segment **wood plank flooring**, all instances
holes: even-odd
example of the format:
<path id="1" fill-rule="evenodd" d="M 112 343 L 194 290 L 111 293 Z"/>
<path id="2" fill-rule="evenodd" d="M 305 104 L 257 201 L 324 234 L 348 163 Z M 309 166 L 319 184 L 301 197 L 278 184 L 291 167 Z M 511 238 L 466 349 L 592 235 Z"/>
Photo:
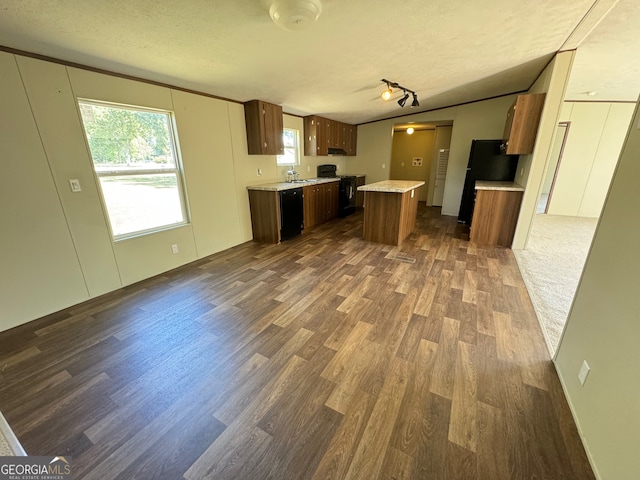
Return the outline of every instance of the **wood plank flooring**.
<path id="1" fill-rule="evenodd" d="M 468 230 L 434 208 L 419 206 L 417 227 L 400 248 L 365 242 L 362 237 L 362 213 L 330 222 L 281 245 L 244 244 L 178 269 L 0 334 L 0 408 L 30 455 L 72 455 L 76 479 L 200 479 L 594 479 L 511 251 L 503 248 L 484 248 L 468 242 Z"/>

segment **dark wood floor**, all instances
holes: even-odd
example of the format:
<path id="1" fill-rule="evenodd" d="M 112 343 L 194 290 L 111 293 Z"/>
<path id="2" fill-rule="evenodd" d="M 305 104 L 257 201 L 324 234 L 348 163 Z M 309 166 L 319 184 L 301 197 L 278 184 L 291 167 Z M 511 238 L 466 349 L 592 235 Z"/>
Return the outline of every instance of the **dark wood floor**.
<path id="1" fill-rule="evenodd" d="M 155 278 L 0 334 L 0 408 L 30 455 L 73 455 L 74 478 L 249 479 L 594 479 L 511 251 L 503 248 L 481 248 L 467 241 L 467 233 L 450 217 L 440 217 L 438 209 L 420 207 L 417 229 L 400 249 L 361 240 L 362 214 L 335 221 L 279 246 L 248 243 Z"/>

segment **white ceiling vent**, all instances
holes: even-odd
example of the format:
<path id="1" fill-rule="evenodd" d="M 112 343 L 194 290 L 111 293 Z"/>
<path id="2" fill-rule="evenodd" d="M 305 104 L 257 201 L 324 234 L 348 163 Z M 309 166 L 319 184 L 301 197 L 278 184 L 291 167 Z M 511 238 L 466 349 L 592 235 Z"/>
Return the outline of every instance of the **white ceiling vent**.
<path id="1" fill-rule="evenodd" d="M 284 29 L 292 31 L 298 31 L 306 29 L 318 19 L 322 10 L 321 0 L 272 0 L 269 10 L 269 13 L 275 24 Z"/>

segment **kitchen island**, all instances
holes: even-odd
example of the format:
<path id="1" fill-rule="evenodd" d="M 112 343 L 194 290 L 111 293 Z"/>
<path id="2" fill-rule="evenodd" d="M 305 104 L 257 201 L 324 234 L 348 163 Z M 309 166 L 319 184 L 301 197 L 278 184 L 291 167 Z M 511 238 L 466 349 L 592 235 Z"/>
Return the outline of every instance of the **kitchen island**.
<path id="1" fill-rule="evenodd" d="M 424 185 L 425 181 L 401 180 L 387 180 L 358 187 L 358 191 L 364 192 L 364 215 L 363 238 L 368 241 L 399 246 L 415 227 L 417 212 L 418 196 L 416 189 Z"/>

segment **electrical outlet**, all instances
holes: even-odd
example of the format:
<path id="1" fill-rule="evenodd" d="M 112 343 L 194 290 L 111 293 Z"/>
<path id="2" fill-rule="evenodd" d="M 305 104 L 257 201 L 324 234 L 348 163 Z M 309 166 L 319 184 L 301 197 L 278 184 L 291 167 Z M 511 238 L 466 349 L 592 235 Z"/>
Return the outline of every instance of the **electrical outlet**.
<path id="1" fill-rule="evenodd" d="M 401 162 L 401 167 L 404 167 L 405 165 L 405 163 L 403 162 Z"/>
<path id="2" fill-rule="evenodd" d="M 307 166 L 307 172 L 310 172 L 311 170 L 310 166 Z"/>
<path id="3" fill-rule="evenodd" d="M 258 176 L 262 176 L 263 173 L 261 168 L 258 168 L 257 170 L 257 174 Z"/>
<path id="4" fill-rule="evenodd" d="M 179 253 L 179 249 L 177 244 L 172 244 L 171 247 L 172 253 L 175 254 Z"/>
<path id="5" fill-rule="evenodd" d="M 590 371 L 590 368 L 586 361 L 583 361 L 583 362 L 578 374 L 578 378 L 581 385 L 584 385 L 586 381 L 588 375 Z"/>
<path id="6" fill-rule="evenodd" d="M 384 162 L 382 165 L 382 169 L 385 169 L 386 168 L 386 164 Z"/>

